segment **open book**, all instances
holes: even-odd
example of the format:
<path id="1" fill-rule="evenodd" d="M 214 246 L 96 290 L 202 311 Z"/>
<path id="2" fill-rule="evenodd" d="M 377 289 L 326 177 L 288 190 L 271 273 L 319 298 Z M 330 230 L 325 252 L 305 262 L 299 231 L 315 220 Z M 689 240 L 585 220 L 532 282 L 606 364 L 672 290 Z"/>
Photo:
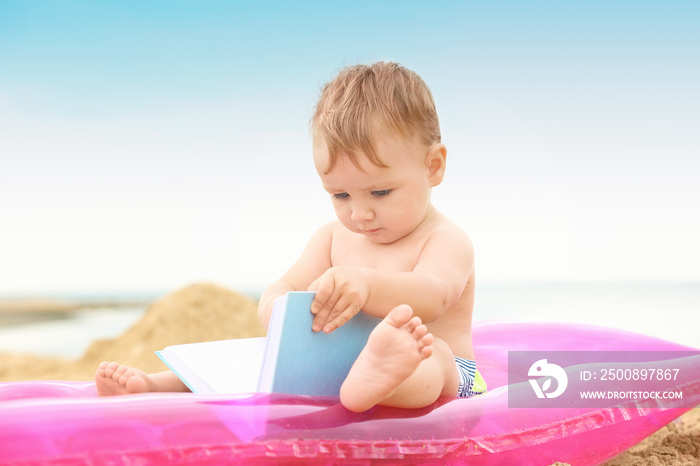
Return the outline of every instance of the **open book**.
<path id="1" fill-rule="evenodd" d="M 194 393 L 212 394 L 217 393 L 249 393 L 256 392 L 260 370 L 265 351 L 266 337 L 236 339 L 169 346 L 160 351 L 155 351 L 158 356 L 185 384 Z"/>
<path id="2" fill-rule="evenodd" d="M 275 301 L 267 337 L 229 340 L 170 346 L 156 353 L 181 380 L 195 393 L 235 393 L 268 392 L 322 396 L 337 396 L 341 385 L 355 360 L 364 346 L 370 333 L 380 319 L 360 312 L 344 325 L 329 334 L 311 331 L 313 316 L 309 309 L 316 293 L 310 292 L 291 292 Z"/>

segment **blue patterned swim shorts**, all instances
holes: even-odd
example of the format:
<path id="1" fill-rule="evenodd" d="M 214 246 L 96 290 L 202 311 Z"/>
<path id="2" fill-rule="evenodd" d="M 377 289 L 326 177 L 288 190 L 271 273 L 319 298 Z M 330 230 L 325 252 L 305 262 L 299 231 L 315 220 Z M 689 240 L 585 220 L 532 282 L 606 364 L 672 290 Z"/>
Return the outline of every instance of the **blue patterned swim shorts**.
<path id="1" fill-rule="evenodd" d="M 487 389 L 486 384 L 476 368 L 476 362 L 473 360 L 466 359 L 455 356 L 454 358 L 457 365 L 460 381 L 457 397 L 470 397 L 484 393 Z"/>

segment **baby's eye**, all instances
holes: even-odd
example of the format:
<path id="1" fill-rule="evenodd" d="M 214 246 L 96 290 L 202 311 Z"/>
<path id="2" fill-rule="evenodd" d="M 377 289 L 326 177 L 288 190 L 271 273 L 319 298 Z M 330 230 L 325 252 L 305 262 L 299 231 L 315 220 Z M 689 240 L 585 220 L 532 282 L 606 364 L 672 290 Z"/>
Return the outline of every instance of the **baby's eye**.
<path id="1" fill-rule="evenodd" d="M 385 189 L 383 190 L 378 190 L 372 191 L 372 195 L 378 197 L 384 197 L 390 194 L 391 190 L 389 189 Z"/>
<path id="2" fill-rule="evenodd" d="M 340 200 L 349 198 L 349 194 L 347 193 L 337 193 L 332 195 L 334 199 L 338 199 Z"/>

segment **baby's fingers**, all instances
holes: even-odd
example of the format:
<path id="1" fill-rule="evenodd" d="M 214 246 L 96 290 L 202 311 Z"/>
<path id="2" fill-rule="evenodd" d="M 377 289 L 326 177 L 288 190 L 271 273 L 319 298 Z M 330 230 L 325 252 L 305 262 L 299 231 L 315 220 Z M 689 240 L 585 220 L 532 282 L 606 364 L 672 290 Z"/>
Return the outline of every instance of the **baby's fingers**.
<path id="1" fill-rule="evenodd" d="M 316 315 L 320 312 L 330 298 L 334 288 L 332 279 L 329 280 L 326 275 L 322 275 L 308 287 L 308 291 L 315 291 L 316 295 L 311 305 L 311 312 Z"/>
<path id="2" fill-rule="evenodd" d="M 334 296 L 334 282 L 332 277 L 323 276 L 320 280 L 317 292 L 311 306 L 311 312 L 315 315 L 312 326 L 312 331 L 319 331 L 323 328 L 331 313 L 336 306 L 338 296 Z"/>
<path id="3" fill-rule="evenodd" d="M 329 317 L 330 321 L 323 325 L 323 333 L 329 333 L 345 324 L 357 314 L 360 310 L 360 306 L 351 302 L 346 305 L 339 302 L 337 304 L 337 308 L 343 310 L 335 315 L 331 314 Z"/>
<path id="4" fill-rule="evenodd" d="M 311 283 L 307 289 L 307 291 L 318 291 L 320 285 L 321 279 L 322 281 L 323 276 L 320 277 Z"/>

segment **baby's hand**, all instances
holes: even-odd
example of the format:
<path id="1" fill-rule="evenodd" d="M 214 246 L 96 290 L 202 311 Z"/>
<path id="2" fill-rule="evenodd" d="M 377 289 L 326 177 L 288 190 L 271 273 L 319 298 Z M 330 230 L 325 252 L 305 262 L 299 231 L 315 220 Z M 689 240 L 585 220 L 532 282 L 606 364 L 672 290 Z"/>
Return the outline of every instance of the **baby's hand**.
<path id="1" fill-rule="evenodd" d="M 317 293 L 311 307 L 311 312 L 315 315 L 311 329 L 316 332 L 322 330 L 326 333 L 329 333 L 347 322 L 363 308 L 369 299 L 369 286 L 366 276 L 361 269 L 352 267 L 334 267 L 329 269 L 309 286 L 309 291 L 316 291 Z"/>

